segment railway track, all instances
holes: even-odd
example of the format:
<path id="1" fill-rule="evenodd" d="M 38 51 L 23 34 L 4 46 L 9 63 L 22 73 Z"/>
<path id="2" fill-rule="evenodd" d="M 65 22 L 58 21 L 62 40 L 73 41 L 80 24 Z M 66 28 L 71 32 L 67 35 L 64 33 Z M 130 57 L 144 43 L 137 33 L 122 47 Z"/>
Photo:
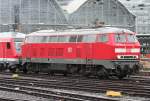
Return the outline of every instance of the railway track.
<path id="1" fill-rule="evenodd" d="M 56 100 L 60 100 L 71 101 L 86 101 L 84 100 L 89 101 L 102 101 L 100 100 L 105 101 L 119 101 L 115 99 L 111 99 L 106 97 L 100 97 L 88 96 L 75 93 L 70 93 L 58 92 L 46 89 L 34 88 L 35 87 L 23 86 L 18 85 L 18 86 L 10 84 L 3 83 L 3 84 L 0 84 L 1 85 L 0 88 L 0 89 L 10 91 L 22 93 L 31 95 L 46 98 L 50 98 L 50 99 L 52 98 Z M 17 90 L 17 91 L 12 88 L 17 87 L 21 88 L 21 90 Z"/>
<path id="2" fill-rule="evenodd" d="M 6 98 L 0 98 L 0 101 L 29 101 L 27 100 L 18 99 Z"/>
<path id="3" fill-rule="evenodd" d="M 40 78 L 33 78 L 31 75 L 27 77 L 20 77 L 20 78 L 16 80 L 12 79 L 12 77 L 4 75 L 0 77 L 0 89 L 6 88 L 9 87 L 13 88 L 18 87 L 26 91 L 22 92 L 23 93 L 31 94 L 46 97 L 50 97 L 50 94 L 52 98 L 64 99 L 76 101 L 85 101 L 86 98 L 86 100 L 95 101 L 99 100 L 106 101 L 116 101 L 119 99 L 110 99 L 106 97 L 97 98 L 97 97 L 90 96 L 73 93 L 69 92 L 65 93 L 60 91 L 55 91 L 48 88 L 52 88 L 63 89 L 69 90 L 76 91 L 82 91 L 96 93 L 104 93 L 108 90 L 110 90 L 121 91 L 123 94 L 133 96 L 147 97 L 148 99 L 150 96 L 150 87 L 149 83 L 150 81 L 147 79 L 146 78 L 144 82 L 144 78 L 140 78 L 138 82 L 137 83 L 137 78 L 132 77 L 131 79 L 125 80 L 108 80 L 90 79 L 83 78 L 69 77 L 56 76 L 50 77 L 45 77 L 43 80 L 44 74 L 43 76 L 40 80 Z M 47 95 L 38 95 L 38 92 L 42 92 L 43 93 Z M 38 89 L 41 88 L 43 89 Z"/>
<path id="4" fill-rule="evenodd" d="M 14 99 L 4 98 L 0 98 L 0 101 L 26 101 L 24 100 L 18 99 Z"/>
<path id="5" fill-rule="evenodd" d="M 9 78 L 1 78 L 0 81 L 0 89 L 3 90 L 7 91 L 16 92 L 20 93 L 27 94 L 40 97 L 47 98 L 52 98 L 56 100 L 67 101 L 86 101 L 84 100 L 89 101 L 120 101 L 117 99 L 112 99 L 107 97 L 99 96 L 100 97 L 96 96 L 92 96 L 85 94 L 79 94 L 76 92 L 77 93 L 71 92 L 66 92 L 62 91 L 58 90 L 60 91 L 53 90 L 46 88 L 45 89 L 40 87 L 36 87 L 32 85 L 33 86 L 26 84 L 31 80 L 27 79 L 21 80 L 16 80 Z M 13 88 L 18 88 L 17 90 Z M 35 82 L 38 83 L 40 82 Z"/>

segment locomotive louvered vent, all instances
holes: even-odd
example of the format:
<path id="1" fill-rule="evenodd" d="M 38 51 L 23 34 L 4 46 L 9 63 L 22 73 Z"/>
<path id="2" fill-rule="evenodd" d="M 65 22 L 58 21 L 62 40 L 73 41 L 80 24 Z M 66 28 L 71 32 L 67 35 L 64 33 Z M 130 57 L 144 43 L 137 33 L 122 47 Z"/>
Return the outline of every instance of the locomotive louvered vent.
<path id="1" fill-rule="evenodd" d="M 119 58 L 124 59 L 136 59 L 136 56 L 122 56 Z"/>

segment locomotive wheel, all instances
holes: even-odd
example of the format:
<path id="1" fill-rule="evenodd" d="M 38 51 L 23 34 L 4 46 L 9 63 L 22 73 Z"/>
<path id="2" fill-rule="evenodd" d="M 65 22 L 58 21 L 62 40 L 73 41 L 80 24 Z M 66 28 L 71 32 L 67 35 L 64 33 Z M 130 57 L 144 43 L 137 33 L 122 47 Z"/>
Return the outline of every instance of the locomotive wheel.
<path id="1" fill-rule="evenodd" d="M 24 64 L 23 67 L 23 73 L 26 74 L 28 73 L 27 66 L 29 64 Z"/>
<path id="2" fill-rule="evenodd" d="M 102 67 L 98 69 L 97 74 L 98 78 L 109 78 L 108 73 L 104 67 Z"/>
<path id="3" fill-rule="evenodd" d="M 119 78 L 117 79 L 121 79 L 120 80 L 126 77 L 128 75 L 123 74 L 121 75 L 116 76 Z"/>
<path id="4" fill-rule="evenodd" d="M 67 65 L 67 73 L 72 74 L 74 74 L 78 72 L 78 67 L 76 66 L 71 65 Z"/>
<path id="5" fill-rule="evenodd" d="M 0 71 L 6 70 L 5 69 L 5 68 L 4 64 L 0 64 Z"/>
<path id="6" fill-rule="evenodd" d="M 23 70 L 24 75 L 25 74 L 29 73 L 28 72 L 28 71 L 25 67 Z"/>
<path id="7" fill-rule="evenodd" d="M 133 68 L 133 73 L 134 73 L 138 74 L 140 70 L 140 66 L 138 65 L 134 65 Z"/>
<path id="8" fill-rule="evenodd" d="M 35 74 L 39 74 L 39 71 L 34 71 Z"/>
<path id="9" fill-rule="evenodd" d="M 13 73 L 16 73 L 16 68 L 13 68 L 9 70 Z"/>
<path id="10" fill-rule="evenodd" d="M 127 71 L 120 68 L 122 67 L 118 66 L 116 69 L 116 76 L 120 79 L 122 79 L 127 76 Z"/>
<path id="11" fill-rule="evenodd" d="M 47 73 L 51 76 L 54 76 L 55 75 L 54 72 L 51 71 Z"/>
<path id="12" fill-rule="evenodd" d="M 62 74 L 66 77 L 68 76 L 68 73 L 66 72 Z"/>

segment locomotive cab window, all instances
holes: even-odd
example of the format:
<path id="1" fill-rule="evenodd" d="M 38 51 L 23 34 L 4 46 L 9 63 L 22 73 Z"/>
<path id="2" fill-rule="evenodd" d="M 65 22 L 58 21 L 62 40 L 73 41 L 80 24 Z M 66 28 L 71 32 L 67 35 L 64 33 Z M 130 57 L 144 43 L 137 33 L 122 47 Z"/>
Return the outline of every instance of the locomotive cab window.
<path id="1" fill-rule="evenodd" d="M 108 35 L 104 34 L 100 35 L 99 34 L 98 41 L 99 42 L 108 42 Z"/>
<path id="2" fill-rule="evenodd" d="M 127 36 L 128 42 L 137 42 L 136 36 L 133 34 L 128 34 Z"/>
<path id="3" fill-rule="evenodd" d="M 6 45 L 7 49 L 10 49 L 11 47 L 10 42 L 7 42 Z"/>
<path id="4" fill-rule="evenodd" d="M 81 41 L 86 42 L 96 42 L 96 36 L 98 35 L 85 35 L 84 37 L 83 35 L 83 40 Z"/>
<path id="5" fill-rule="evenodd" d="M 115 42 L 119 43 L 126 42 L 126 35 L 124 34 L 115 34 Z"/>

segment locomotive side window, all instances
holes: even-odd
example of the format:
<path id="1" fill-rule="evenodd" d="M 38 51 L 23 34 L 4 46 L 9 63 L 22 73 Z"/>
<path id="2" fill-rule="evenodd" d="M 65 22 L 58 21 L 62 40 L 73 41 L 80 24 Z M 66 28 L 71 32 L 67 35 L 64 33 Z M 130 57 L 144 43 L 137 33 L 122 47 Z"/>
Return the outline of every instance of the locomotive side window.
<path id="1" fill-rule="evenodd" d="M 10 49 L 11 47 L 10 42 L 7 42 L 6 45 L 7 49 Z"/>
<path id="2" fill-rule="evenodd" d="M 58 36 L 58 42 L 68 42 L 69 40 L 69 36 Z"/>
<path id="3" fill-rule="evenodd" d="M 82 42 L 83 36 L 82 35 L 78 35 L 77 42 Z"/>
<path id="4" fill-rule="evenodd" d="M 126 42 L 126 35 L 124 34 L 115 34 L 115 42 Z"/>
<path id="5" fill-rule="evenodd" d="M 107 42 L 108 40 L 108 35 L 103 34 L 99 36 L 98 41 L 101 42 Z"/>
<path id="6" fill-rule="evenodd" d="M 35 38 L 31 38 L 33 39 L 32 42 L 33 43 L 40 43 L 41 38 L 38 36 L 33 37 Z"/>
<path id="7" fill-rule="evenodd" d="M 137 42 L 136 36 L 133 34 L 128 34 L 127 36 L 128 42 Z"/>
<path id="8" fill-rule="evenodd" d="M 39 36 L 39 42 L 42 43 L 46 43 L 47 41 L 47 36 Z"/>
<path id="9" fill-rule="evenodd" d="M 77 38 L 77 36 L 71 36 L 69 40 L 69 42 L 76 42 Z"/>
<path id="10" fill-rule="evenodd" d="M 34 43 L 44 43 L 42 42 L 46 43 L 47 41 L 47 37 L 45 36 L 33 36 L 29 38 L 29 42 Z"/>
<path id="11" fill-rule="evenodd" d="M 95 42 L 96 40 L 96 36 L 98 35 L 86 35 L 84 36 L 83 37 L 82 43 L 83 42 Z"/>
<path id="12" fill-rule="evenodd" d="M 58 41 L 58 37 L 56 36 L 51 36 L 49 37 L 48 38 L 48 42 L 57 42 Z"/>

